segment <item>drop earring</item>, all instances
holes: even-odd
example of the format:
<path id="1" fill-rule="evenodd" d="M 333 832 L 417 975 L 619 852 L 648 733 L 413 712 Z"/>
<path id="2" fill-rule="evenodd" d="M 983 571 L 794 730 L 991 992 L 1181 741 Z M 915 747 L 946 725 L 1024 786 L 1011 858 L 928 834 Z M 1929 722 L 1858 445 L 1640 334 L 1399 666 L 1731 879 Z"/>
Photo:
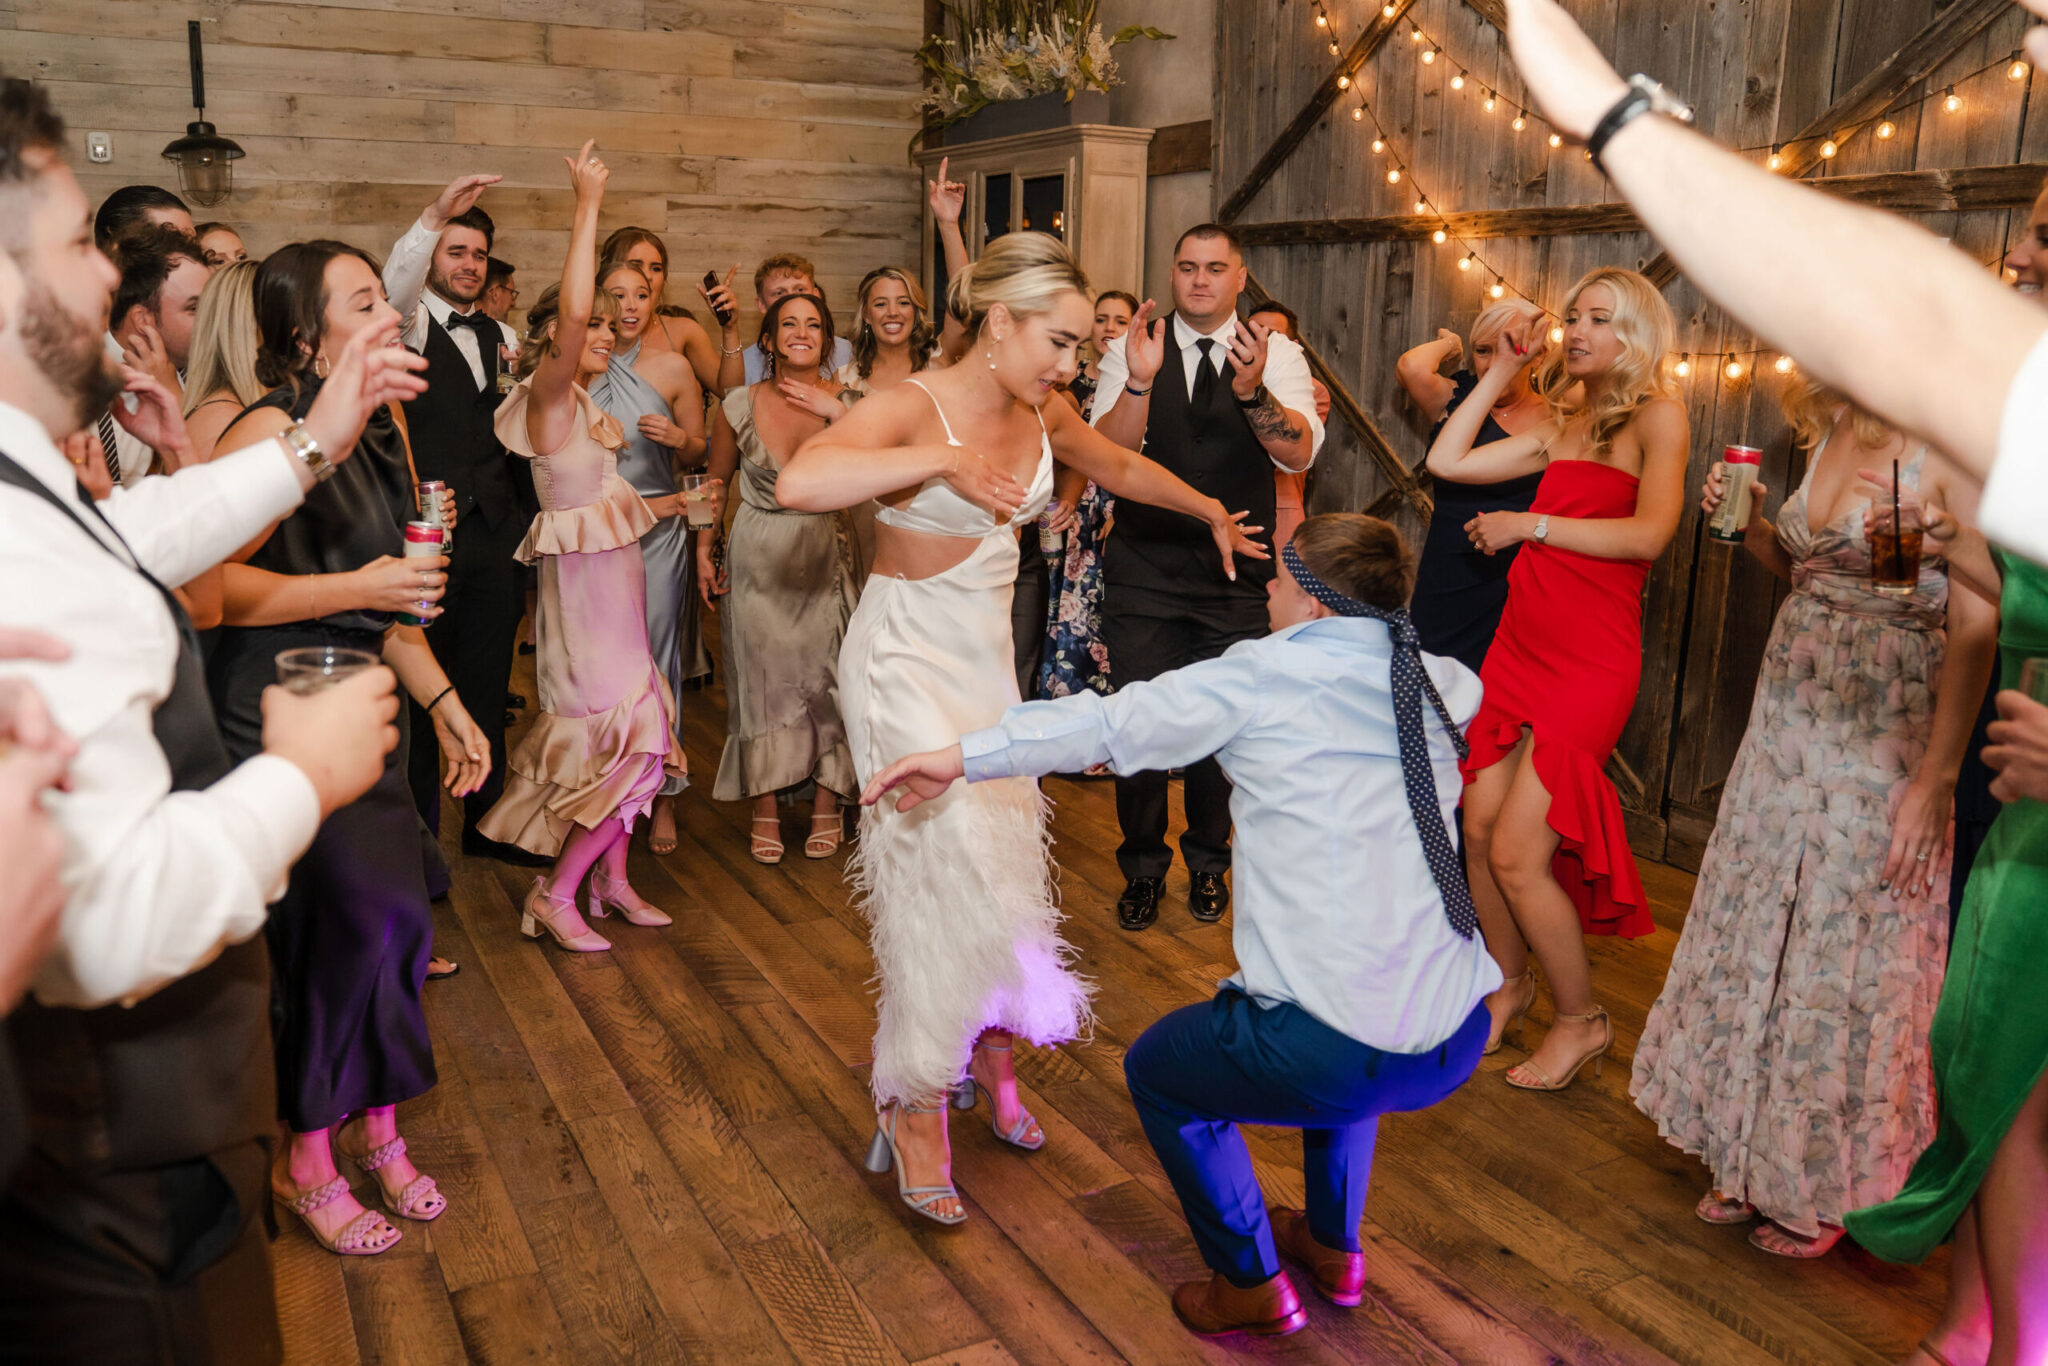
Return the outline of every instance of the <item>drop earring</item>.
<path id="1" fill-rule="evenodd" d="M 991 346 L 986 353 L 988 360 L 988 368 L 992 371 L 997 370 L 997 364 L 994 357 L 993 346 Z"/>

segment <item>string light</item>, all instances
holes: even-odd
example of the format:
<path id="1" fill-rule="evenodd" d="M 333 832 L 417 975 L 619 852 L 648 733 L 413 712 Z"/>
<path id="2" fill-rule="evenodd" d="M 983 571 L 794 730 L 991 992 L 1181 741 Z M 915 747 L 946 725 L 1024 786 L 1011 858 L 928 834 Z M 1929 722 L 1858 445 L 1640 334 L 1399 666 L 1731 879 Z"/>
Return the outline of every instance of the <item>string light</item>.
<path id="1" fill-rule="evenodd" d="M 1484 111 L 1489 114 L 1495 113 L 1496 105 L 1496 96 L 1490 89 L 1486 92 L 1483 104 Z"/>
<path id="2" fill-rule="evenodd" d="M 1740 380 L 1745 372 L 1745 368 L 1739 360 L 1730 359 L 1725 366 L 1724 373 L 1727 379 L 1734 381 Z"/>
<path id="3" fill-rule="evenodd" d="M 1433 232 L 1432 237 L 1433 242 L 1438 245 L 1444 244 L 1448 239 L 1447 232 L 1442 228 L 1438 228 Z"/>
<path id="4" fill-rule="evenodd" d="M 1421 43 L 1423 40 L 1423 35 L 1419 27 L 1411 29 L 1411 41 L 1415 43 Z"/>
<path id="5" fill-rule="evenodd" d="M 1692 372 L 1690 353 L 1683 353 L 1674 367 L 1674 374 L 1681 379 L 1688 378 Z"/>
<path id="6" fill-rule="evenodd" d="M 1389 169 L 1386 176 L 1387 182 L 1391 185 L 1398 185 L 1402 178 L 1402 173 L 1400 167 L 1394 167 Z"/>
<path id="7" fill-rule="evenodd" d="M 1875 130 L 1876 137 L 1881 140 L 1890 140 L 1897 134 L 1897 126 L 1888 119 L 1881 122 Z"/>
<path id="8" fill-rule="evenodd" d="M 2015 51 L 2012 55 L 2011 62 L 2007 72 L 2008 79 L 2015 82 L 2024 81 L 2029 73 L 2029 67 L 2019 52 Z"/>
<path id="9" fill-rule="evenodd" d="M 1563 141 L 1560 134 L 1553 132 L 1548 139 L 1548 145 L 1553 149 L 1561 148 Z"/>
<path id="10" fill-rule="evenodd" d="M 1955 89 L 1952 84 L 1946 89 L 1943 101 L 1943 107 L 1946 112 L 1953 114 L 1961 110 L 1964 101 L 1955 93 Z"/>
<path id="11" fill-rule="evenodd" d="M 1768 160 L 1768 169 L 1775 172 L 1782 168 L 1782 144 L 1773 144 Z"/>
<path id="12" fill-rule="evenodd" d="M 1497 300 L 1502 299 L 1506 292 L 1506 288 L 1502 280 L 1497 276 L 1488 291 L 1490 298 Z"/>
<path id="13" fill-rule="evenodd" d="M 1431 48 L 1423 53 L 1421 60 L 1426 65 L 1432 65 L 1440 54 L 1440 49 Z"/>
<path id="14" fill-rule="evenodd" d="M 1525 129 L 1527 125 L 1526 111 L 1519 111 L 1517 115 L 1512 121 L 1511 126 L 1514 131 L 1519 133 Z"/>
<path id="15" fill-rule="evenodd" d="M 1329 24 L 1328 17 L 1326 13 L 1319 9 L 1316 14 L 1315 21 L 1318 27 L 1327 28 Z"/>
<path id="16" fill-rule="evenodd" d="M 1390 3 L 1383 5 L 1382 11 L 1383 17 L 1390 19 L 1394 18 L 1397 12 L 1396 4 Z"/>
<path id="17" fill-rule="evenodd" d="M 1794 368 L 1794 363 L 1790 355 L 1780 355 L 1774 364 L 1775 371 L 1780 375 L 1790 375 Z"/>
<path id="18" fill-rule="evenodd" d="M 1365 115 L 1364 106 L 1356 107 L 1352 112 L 1352 118 L 1354 122 L 1362 122 Z M 1376 141 L 1373 150 L 1377 153 L 1383 149 L 1383 144 Z"/>
<path id="19" fill-rule="evenodd" d="M 1457 91 L 1462 91 L 1466 83 L 1466 77 L 1462 71 L 1452 78 L 1449 84 L 1452 90 Z"/>
<path id="20" fill-rule="evenodd" d="M 1820 148 L 1820 155 L 1825 159 L 1832 159 L 1839 153 L 1839 147 L 1836 141 L 1831 138 L 1823 142 Z"/>
<path id="21" fill-rule="evenodd" d="M 1348 90 L 1351 84 L 1350 77 L 1346 74 L 1340 73 L 1337 80 L 1337 85 L 1340 90 Z"/>
<path id="22" fill-rule="evenodd" d="M 1418 198 L 1415 202 L 1413 210 L 1415 214 L 1420 215 L 1426 214 L 1428 210 L 1428 204 L 1426 199 L 1422 198 Z"/>
<path id="23" fill-rule="evenodd" d="M 1371 144 L 1371 149 L 1374 154 L 1380 154 L 1384 152 L 1386 144 L 1382 138 L 1375 137 Z"/>
<path id="24" fill-rule="evenodd" d="M 1341 47 L 1339 43 L 1333 39 L 1328 45 L 1328 50 L 1333 57 L 1341 54 Z"/>
<path id="25" fill-rule="evenodd" d="M 1558 344 L 1562 342 L 1564 338 L 1564 330 L 1562 326 L 1553 326 L 1548 334 L 1551 344 Z"/>
<path id="26" fill-rule="evenodd" d="M 1458 269 L 1462 272 L 1470 272 L 1474 263 L 1474 255 L 1470 252 L 1458 261 Z"/>

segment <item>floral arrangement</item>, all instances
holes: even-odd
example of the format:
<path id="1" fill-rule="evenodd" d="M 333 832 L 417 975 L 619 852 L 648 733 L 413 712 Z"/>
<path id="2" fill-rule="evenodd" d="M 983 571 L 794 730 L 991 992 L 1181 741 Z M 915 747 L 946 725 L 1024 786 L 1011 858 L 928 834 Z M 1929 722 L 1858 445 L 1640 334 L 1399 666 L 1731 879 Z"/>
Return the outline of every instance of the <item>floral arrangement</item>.
<path id="1" fill-rule="evenodd" d="M 929 80 L 919 107 L 932 116 L 932 128 L 949 126 L 992 104 L 1061 90 L 1068 101 L 1083 90 L 1106 92 L 1121 82 L 1112 49 L 1138 38 L 1166 40 L 1174 36 L 1151 26 L 1130 25 L 1106 37 L 1096 19 L 1095 0 L 947 0 L 950 34 L 928 38 L 916 55 Z"/>

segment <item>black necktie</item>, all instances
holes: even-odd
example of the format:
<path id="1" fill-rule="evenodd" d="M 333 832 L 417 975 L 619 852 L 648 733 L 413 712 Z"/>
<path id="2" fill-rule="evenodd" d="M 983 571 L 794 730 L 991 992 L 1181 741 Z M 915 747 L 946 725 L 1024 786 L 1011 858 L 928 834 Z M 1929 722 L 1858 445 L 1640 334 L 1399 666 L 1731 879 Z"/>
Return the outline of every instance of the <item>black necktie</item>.
<path id="1" fill-rule="evenodd" d="M 1336 592 L 1307 570 L 1291 543 L 1282 549 L 1282 559 L 1301 588 L 1340 615 L 1384 620 L 1392 643 L 1390 683 L 1404 787 L 1429 868 L 1438 889 L 1450 924 L 1460 936 L 1469 939 L 1479 928 L 1464 872 L 1446 831 L 1423 727 L 1422 698 L 1428 696 L 1461 759 L 1468 757 L 1468 746 L 1422 664 L 1418 636 L 1407 611 L 1376 608 Z"/>
<path id="2" fill-rule="evenodd" d="M 122 469 L 117 447 L 116 428 L 110 411 L 101 413 L 97 426 L 97 433 L 102 446 L 105 463 L 114 486 L 119 487 L 122 483 Z"/>
<path id="3" fill-rule="evenodd" d="M 1215 391 L 1216 372 L 1209 359 L 1211 351 L 1216 344 L 1213 339 L 1205 337 L 1197 340 L 1196 345 L 1200 353 L 1197 362 L 1197 371 L 1191 394 L 1191 407 L 1199 412 L 1205 410 Z"/>
<path id="4" fill-rule="evenodd" d="M 454 328 L 468 328 L 474 332 L 484 374 L 483 392 L 494 392 L 499 364 L 498 346 L 502 343 L 502 337 L 496 321 L 478 309 L 466 314 L 450 312 L 448 322 L 452 337 Z"/>

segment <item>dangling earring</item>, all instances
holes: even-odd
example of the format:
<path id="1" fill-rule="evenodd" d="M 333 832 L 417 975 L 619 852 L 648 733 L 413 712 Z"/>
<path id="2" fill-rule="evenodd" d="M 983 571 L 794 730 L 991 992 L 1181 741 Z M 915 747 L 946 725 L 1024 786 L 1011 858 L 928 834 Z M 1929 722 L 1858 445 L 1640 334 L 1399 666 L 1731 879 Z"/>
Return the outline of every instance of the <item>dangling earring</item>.
<path id="1" fill-rule="evenodd" d="M 316 355 L 313 366 L 316 377 L 324 381 L 329 375 L 331 367 L 324 350 Z"/>
<path id="2" fill-rule="evenodd" d="M 988 361 L 988 367 L 991 371 L 995 371 L 998 367 L 994 354 L 994 344 L 1001 339 L 992 337 L 991 343 L 986 353 Z"/>

